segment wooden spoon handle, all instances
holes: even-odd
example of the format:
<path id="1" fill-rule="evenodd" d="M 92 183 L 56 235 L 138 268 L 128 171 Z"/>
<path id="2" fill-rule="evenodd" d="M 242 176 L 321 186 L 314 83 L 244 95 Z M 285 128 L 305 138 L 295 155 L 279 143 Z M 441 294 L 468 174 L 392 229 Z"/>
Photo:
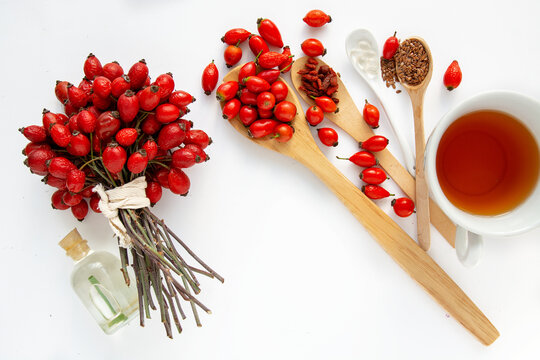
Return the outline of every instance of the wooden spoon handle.
<path id="1" fill-rule="evenodd" d="M 303 152 L 297 154 L 296 158 L 321 179 L 335 194 L 392 258 L 438 302 L 446 311 L 466 328 L 485 345 L 489 345 L 498 338 L 499 334 L 497 330 L 480 310 L 448 275 L 432 260 L 430 256 L 417 245 L 392 219 L 370 200 L 351 182 L 336 169 L 317 148 L 305 146 Z"/>
<path id="2" fill-rule="evenodd" d="M 418 93 L 411 93 L 411 97 L 413 109 L 415 136 L 416 166 L 416 204 L 417 226 L 417 232 L 418 242 L 421 248 L 427 251 L 430 246 L 430 224 L 429 201 L 429 191 L 426 178 L 425 179 L 424 163 L 425 137 L 423 115 L 423 92 Z"/>

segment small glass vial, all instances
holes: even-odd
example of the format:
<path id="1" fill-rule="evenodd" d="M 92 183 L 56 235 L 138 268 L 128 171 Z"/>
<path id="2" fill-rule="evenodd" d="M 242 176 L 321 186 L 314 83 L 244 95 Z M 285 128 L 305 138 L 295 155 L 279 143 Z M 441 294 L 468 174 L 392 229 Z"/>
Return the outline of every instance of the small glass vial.
<path id="1" fill-rule="evenodd" d="M 121 270 L 121 264 L 118 258 L 108 252 L 102 251 L 93 252 L 82 238 L 76 227 L 58 243 L 76 263 L 71 276 L 71 283 L 74 290 L 104 332 L 108 334 L 113 333 L 137 316 L 138 304 L 137 290 L 133 281 L 130 287 L 126 285 Z M 134 279 L 133 272 L 129 278 Z"/>

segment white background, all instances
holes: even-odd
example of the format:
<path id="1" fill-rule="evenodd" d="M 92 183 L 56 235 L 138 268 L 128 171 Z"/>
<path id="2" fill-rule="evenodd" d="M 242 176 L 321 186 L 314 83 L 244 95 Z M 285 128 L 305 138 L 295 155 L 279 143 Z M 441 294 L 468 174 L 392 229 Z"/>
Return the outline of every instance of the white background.
<path id="1" fill-rule="evenodd" d="M 127 358 L 240 359 L 540 359 L 540 229 L 509 239 L 488 239 L 484 259 L 474 269 L 464 269 L 445 240 L 433 228 L 430 255 L 448 272 L 499 329 L 501 336 L 490 348 L 482 345 L 436 303 L 383 252 L 351 214 L 318 179 L 298 163 L 254 145 L 237 134 L 221 117 L 215 97 L 205 97 L 200 87 L 201 71 L 214 58 L 222 75 L 226 72 L 222 55 L 225 46 L 219 40 L 227 29 L 240 26 L 256 32 L 256 18 L 263 16 L 275 21 L 294 54 L 301 55 L 300 44 L 306 37 L 319 37 L 329 50 L 324 59 L 339 73 L 359 106 L 372 95 L 349 64 L 344 51 L 345 36 L 356 27 L 370 28 L 381 45 L 396 29 L 400 38 L 419 34 L 429 43 L 435 61 L 433 78 L 426 97 L 425 120 L 428 134 L 442 115 L 461 100 L 486 89 L 512 89 L 540 99 L 540 47 L 539 6 L 537 1 L 365 2 L 312 1 L 300 3 L 289 1 L 113 1 L 0 1 L 0 105 L 3 152 L 0 263 L 0 359 L 116 359 Z M 112 337 L 102 333 L 73 293 L 68 282 L 73 263 L 56 244 L 75 224 L 94 249 L 105 249 L 118 254 L 105 219 L 92 213 L 81 225 L 67 212 L 52 211 L 49 203 L 53 189 L 45 186 L 23 166 L 21 151 L 27 141 L 15 130 L 22 126 L 41 122 L 41 108 L 60 109 L 52 90 L 57 79 L 79 82 L 85 57 L 91 51 L 104 63 L 117 59 L 127 71 L 133 62 L 145 57 L 153 77 L 168 71 L 173 71 L 178 88 L 189 91 L 197 97 L 188 117 L 213 137 L 215 143 L 207 149 L 213 160 L 188 171 L 193 183 L 187 199 L 167 193 L 155 209 L 204 259 L 226 278 L 225 284 L 205 279 L 200 299 L 213 310 L 212 316 L 202 315 L 203 328 L 196 327 L 191 316 L 184 323 L 184 332 L 171 340 L 165 336 L 157 311 L 144 329 L 135 321 Z M 355 165 L 333 159 L 357 151 L 354 142 L 340 131 L 340 147 L 323 150 L 354 183 L 361 185 Z M 400 110 L 400 128 L 412 143 L 412 115 L 406 92 L 398 95 L 388 90 L 385 98 Z M 458 59 L 464 73 L 462 86 L 449 94 L 442 85 L 442 74 L 453 59 Z M 306 12 L 314 7 L 332 14 L 333 22 L 321 29 L 310 29 L 301 21 Z M 390 150 L 401 156 L 384 117 L 379 133 L 390 137 Z M 415 238 L 414 217 L 396 220 Z M 394 218 L 388 199 L 378 204 Z M 245 43 L 243 60 L 253 59 Z M 401 194 L 394 183 L 387 186 Z"/>

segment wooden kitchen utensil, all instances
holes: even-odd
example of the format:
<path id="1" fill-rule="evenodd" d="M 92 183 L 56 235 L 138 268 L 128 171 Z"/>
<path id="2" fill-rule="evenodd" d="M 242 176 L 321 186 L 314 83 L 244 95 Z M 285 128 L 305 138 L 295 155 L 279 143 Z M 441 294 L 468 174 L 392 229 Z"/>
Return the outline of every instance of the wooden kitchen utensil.
<path id="1" fill-rule="evenodd" d="M 363 119 L 361 112 L 356 105 L 341 79 L 338 76 L 338 81 L 339 87 L 337 92 L 333 95 L 339 99 L 339 113 L 328 113 L 324 116 L 346 132 L 357 141 L 363 141 L 376 134 Z M 415 180 L 408 172 L 390 152 L 386 149 L 375 154 L 378 160 L 380 165 L 396 183 L 411 199 L 416 200 Z M 453 223 L 442 211 L 435 202 L 429 199 L 430 218 L 432 223 L 439 232 L 448 242 L 454 248 L 456 227 Z M 297 72 L 304 67 L 309 57 L 301 57 L 293 63 L 291 71 L 291 77 L 293 85 L 304 101 L 309 104 L 314 104 L 313 99 L 309 98 L 304 92 L 298 89 L 302 84 L 301 77 Z M 316 58 L 320 65 L 327 65 L 320 58 Z"/>
<path id="2" fill-rule="evenodd" d="M 401 78 L 401 71 L 396 71 L 402 85 L 405 88 L 409 95 L 412 104 L 414 120 L 416 161 L 415 165 L 416 195 L 417 235 L 419 244 L 424 250 L 428 250 L 430 246 L 429 195 L 429 191 L 425 175 L 424 166 L 425 136 L 423 118 L 423 105 L 425 93 L 431 79 L 433 68 L 433 62 L 431 53 L 429 47 L 423 39 L 415 37 L 408 40 L 417 40 L 426 51 L 428 63 L 428 71 L 422 82 L 416 85 L 409 84 Z M 400 64 L 396 64 L 397 69 Z"/>
<path id="3" fill-rule="evenodd" d="M 446 311 L 466 328 L 484 344 L 488 345 L 495 341 L 499 335 L 497 330 L 480 310 L 440 267 L 385 213 L 362 193 L 360 189 L 353 184 L 331 164 L 315 143 L 303 114 L 301 105 L 291 88 L 286 99 L 296 105 L 298 112 L 293 122 L 295 132 L 291 140 L 286 143 L 280 143 L 270 138 L 258 139 L 250 138 L 246 129 L 237 117 L 230 121 L 231 125 L 242 135 L 257 144 L 295 159 L 304 165 L 320 178 L 336 195 L 392 258 L 437 301 L 441 304 Z M 232 70 L 225 76 L 224 81 L 237 80 L 240 66 Z"/>

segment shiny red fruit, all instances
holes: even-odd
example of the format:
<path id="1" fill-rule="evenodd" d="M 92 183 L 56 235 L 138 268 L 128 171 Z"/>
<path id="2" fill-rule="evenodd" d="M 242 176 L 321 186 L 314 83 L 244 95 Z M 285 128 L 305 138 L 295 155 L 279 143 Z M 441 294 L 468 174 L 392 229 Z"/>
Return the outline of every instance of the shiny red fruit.
<path id="1" fill-rule="evenodd" d="M 374 155 L 370 152 L 366 151 L 361 151 L 352 155 L 351 157 L 347 158 L 343 158 L 336 156 L 337 159 L 346 160 L 348 160 L 357 165 L 363 167 L 370 167 L 374 166 L 378 164 L 378 162 Z"/>
<path id="2" fill-rule="evenodd" d="M 146 168 L 148 164 L 148 158 L 145 150 L 143 149 L 142 149 L 131 154 L 127 161 L 127 167 L 130 172 L 134 174 L 138 174 L 144 171 Z"/>
<path id="3" fill-rule="evenodd" d="M 279 30 L 277 26 L 271 20 L 267 19 L 259 18 L 257 21 L 257 27 L 259 33 L 266 42 L 271 45 L 281 48 L 283 47 L 283 43 L 281 35 Z"/>
<path id="4" fill-rule="evenodd" d="M 168 175 L 168 182 L 169 188 L 173 193 L 181 195 L 185 195 L 188 193 L 190 186 L 190 181 L 187 175 L 180 169 L 172 168 Z"/>
<path id="5" fill-rule="evenodd" d="M 71 207 L 72 215 L 73 213 L 74 217 L 80 221 L 84 220 L 84 219 L 88 213 L 88 203 L 83 198 L 79 203 Z"/>
<path id="6" fill-rule="evenodd" d="M 401 217 L 407 217 L 414 213 L 415 204 L 412 200 L 408 198 L 404 197 L 392 200 L 391 204 L 396 214 Z"/>
<path id="7" fill-rule="evenodd" d="M 66 210 L 71 207 L 67 205 L 63 202 L 63 196 L 66 192 L 66 190 L 57 190 L 52 194 L 51 199 L 51 204 L 54 209 L 61 210 Z"/>
<path id="8" fill-rule="evenodd" d="M 159 133 L 157 141 L 159 148 L 164 150 L 168 150 L 178 146 L 183 142 L 186 137 L 186 132 L 176 123 L 171 123 L 164 126 Z"/>
<path id="9" fill-rule="evenodd" d="M 359 142 L 359 146 L 364 149 L 373 152 L 377 152 L 381 151 L 386 148 L 389 142 L 387 138 L 383 136 L 379 135 L 376 135 L 371 137 L 363 142 Z"/>
<path id="10" fill-rule="evenodd" d="M 292 137 L 294 133 L 294 130 L 290 125 L 282 123 L 283 124 L 278 124 L 274 129 L 272 137 L 273 138 L 277 141 L 283 143 L 288 142 Z"/>
<path id="11" fill-rule="evenodd" d="M 325 55 L 327 51 L 322 43 L 322 42 L 317 39 L 311 38 L 310 38 L 301 43 L 301 47 L 302 51 L 308 56 L 313 57 L 319 56 L 323 56 Z"/>
<path id="12" fill-rule="evenodd" d="M 236 45 L 243 42 L 248 39 L 251 34 L 250 32 L 242 28 L 235 28 L 226 32 L 224 36 L 221 39 L 221 41 L 229 45 Z"/>
<path id="13" fill-rule="evenodd" d="M 303 20 L 308 26 L 313 27 L 320 27 L 332 21 L 331 17 L 324 12 L 320 10 L 312 10 L 307 13 L 303 19 Z"/>
<path id="14" fill-rule="evenodd" d="M 148 77 L 149 70 L 144 59 L 142 59 L 131 67 L 128 74 L 130 81 L 130 89 L 136 91 L 143 87 Z"/>
<path id="15" fill-rule="evenodd" d="M 388 60 L 393 58 L 399 47 L 399 41 L 396 36 L 396 31 L 393 36 L 389 37 L 385 42 L 383 46 L 383 58 L 387 59 Z"/>
<path id="16" fill-rule="evenodd" d="M 176 106 L 181 109 L 189 105 L 195 101 L 196 99 L 189 93 L 185 91 L 181 90 L 177 90 L 172 93 L 169 97 L 169 103 L 170 103 Z"/>
<path id="17" fill-rule="evenodd" d="M 312 106 L 307 109 L 306 114 L 306 119 L 308 123 L 312 126 L 316 126 L 322 122 L 324 118 L 324 114 L 323 110 L 319 107 L 315 105 Z"/>
<path id="18" fill-rule="evenodd" d="M 369 198 L 374 200 L 379 199 L 385 198 L 389 196 L 394 196 L 394 194 L 390 194 L 387 190 L 377 185 L 373 185 L 369 184 L 371 185 L 366 185 L 362 186 L 362 192 Z"/>
<path id="19" fill-rule="evenodd" d="M 239 47 L 235 45 L 229 45 L 224 52 L 224 57 L 225 63 L 228 68 L 230 68 L 235 65 L 241 60 L 242 56 L 242 49 Z"/>
<path id="20" fill-rule="evenodd" d="M 138 133 L 137 129 L 133 128 L 123 128 L 116 133 L 115 138 L 116 142 L 122 146 L 124 147 L 128 147 L 135 143 L 137 139 L 138 135 Z"/>
<path id="21" fill-rule="evenodd" d="M 291 122 L 295 117 L 297 113 L 297 109 L 295 105 L 292 103 L 288 101 L 284 100 L 284 101 L 279 102 L 275 107 L 273 111 L 274 117 L 278 120 L 282 122 Z"/>
<path id="22" fill-rule="evenodd" d="M 104 76 L 110 80 L 111 82 L 115 79 L 122 76 L 124 72 L 123 68 L 120 66 L 118 62 L 114 61 L 113 62 L 105 64 L 103 67 L 103 76 Z"/>
<path id="23" fill-rule="evenodd" d="M 326 113 L 337 113 L 338 109 L 336 104 L 330 97 L 326 96 L 319 96 L 321 97 L 316 97 L 315 100 L 316 104 Z"/>
<path id="24" fill-rule="evenodd" d="M 167 74 L 162 74 L 157 77 L 153 84 L 153 85 L 157 85 L 159 88 L 159 95 L 161 99 L 165 99 L 174 91 L 175 83 L 173 77 L 171 73 L 165 73 Z"/>
<path id="25" fill-rule="evenodd" d="M 82 191 L 84 187 L 86 179 L 86 175 L 83 170 L 76 169 L 72 169 L 68 174 L 66 180 L 66 186 L 69 191 L 73 193 L 78 193 Z"/>
<path id="26" fill-rule="evenodd" d="M 320 128 L 318 129 L 317 130 L 319 139 L 324 145 L 329 146 L 336 147 L 338 144 L 338 135 L 336 131 L 334 129 L 330 128 Z"/>
<path id="27" fill-rule="evenodd" d="M 378 108 L 371 104 L 369 104 L 366 98 L 365 103 L 363 110 L 363 116 L 364 120 L 371 128 L 375 129 L 379 127 L 379 122 L 380 116 Z"/>
<path id="28" fill-rule="evenodd" d="M 202 149 L 206 149 L 205 148 L 212 143 L 212 139 L 203 131 L 194 129 L 187 132 L 184 140 L 184 144 L 194 144 L 198 146 Z"/>
<path id="29" fill-rule="evenodd" d="M 443 78 L 444 86 L 450 91 L 456 88 L 460 85 L 462 78 L 462 73 L 458 63 L 455 59 L 447 69 L 445 73 Z"/>
<path id="30" fill-rule="evenodd" d="M 277 103 L 278 102 L 285 100 L 288 94 L 288 86 L 282 81 L 278 80 L 271 84 L 271 90 L 270 90 L 274 95 L 276 99 Z"/>
<path id="31" fill-rule="evenodd" d="M 97 57 L 91 53 L 90 53 L 84 63 L 83 69 L 86 77 L 87 78 L 91 80 L 94 80 L 94 78 L 103 74 L 103 69 L 101 64 Z"/>
<path id="32" fill-rule="evenodd" d="M 260 119 L 262 120 L 257 120 L 252 123 L 249 127 L 248 134 L 251 137 L 256 139 L 264 137 L 270 135 L 274 131 L 275 127 L 280 123 L 275 120 L 269 119 Z"/>
<path id="33" fill-rule="evenodd" d="M 223 107 L 222 111 L 222 115 L 224 119 L 230 120 L 236 117 L 238 114 L 242 105 L 239 99 L 235 98 L 229 100 Z"/>
<path id="34" fill-rule="evenodd" d="M 174 121 L 180 117 L 181 113 L 180 109 L 176 106 L 172 104 L 167 103 L 158 106 L 155 113 L 155 117 L 158 122 L 165 124 L 170 123 Z"/>
<path id="35" fill-rule="evenodd" d="M 149 199 L 151 204 L 153 205 L 155 204 L 161 199 L 162 195 L 162 186 L 157 182 L 153 181 L 149 181 L 145 190 L 147 198 Z"/>
<path id="36" fill-rule="evenodd" d="M 137 94 L 139 99 L 139 104 L 140 108 L 144 111 L 151 111 L 156 108 L 159 104 L 161 99 L 159 94 L 160 90 L 160 87 L 156 85 L 151 86 L 147 87 L 142 90 Z"/>
<path id="37" fill-rule="evenodd" d="M 239 89 L 239 83 L 236 81 L 228 81 L 221 84 L 216 91 L 216 98 L 220 101 L 227 101 L 235 97 Z"/>
<path id="38" fill-rule="evenodd" d="M 95 133 L 98 138 L 105 141 L 109 139 L 114 136 L 119 129 L 120 129 L 121 123 L 119 119 L 120 115 L 117 111 L 106 111 L 100 115 L 97 119 Z"/>
<path id="39" fill-rule="evenodd" d="M 239 112 L 239 118 L 243 124 L 243 125 L 247 127 L 248 126 L 256 120 L 258 119 L 258 114 L 257 110 L 253 107 L 247 105 L 243 105 L 245 106 L 242 106 Z"/>
<path id="40" fill-rule="evenodd" d="M 87 136 L 83 134 L 78 131 L 73 132 L 68 145 L 66 148 L 69 154 L 82 157 L 87 155 L 90 153 L 91 147 L 90 141 Z"/>
<path id="41" fill-rule="evenodd" d="M 215 88 L 217 84 L 219 76 L 219 72 L 212 59 L 212 62 L 206 66 L 203 72 L 201 81 L 203 90 L 206 95 L 210 95 Z"/>
<path id="42" fill-rule="evenodd" d="M 112 143 L 107 146 L 103 151 L 102 156 L 102 161 L 106 169 L 113 174 L 117 174 L 121 172 L 127 160 L 127 154 L 123 147 L 119 146 L 118 144 Z"/>
<path id="43" fill-rule="evenodd" d="M 380 168 L 375 167 L 371 167 L 363 170 L 360 175 L 360 179 L 369 184 L 377 185 L 382 183 L 383 182 L 387 179 L 387 176 L 385 172 Z"/>
<path id="44" fill-rule="evenodd" d="M 261 36 L 252 34 L 249 38 L 249 46 L 254 56 L 258 56 L 265 53 L 269 51 L 269 47 L 265 41 Z"/>

